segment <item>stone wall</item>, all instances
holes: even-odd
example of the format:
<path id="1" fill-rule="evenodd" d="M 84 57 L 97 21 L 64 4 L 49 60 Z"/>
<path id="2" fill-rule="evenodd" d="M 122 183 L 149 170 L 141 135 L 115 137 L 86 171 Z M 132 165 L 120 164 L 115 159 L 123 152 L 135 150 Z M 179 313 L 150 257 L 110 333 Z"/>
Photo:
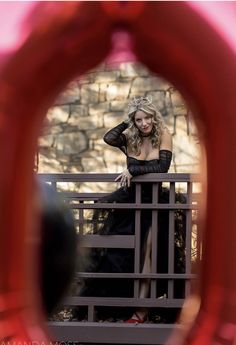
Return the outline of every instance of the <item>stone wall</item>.
<path id="1" fill-rule="evenodd" d="M 103 64 L 83 76 L 71 82 L 66 89 L 58 98 L 53 107 L 48 111 L 43 130 L 43 135 L 39 138 L 38 159 L 38 172 L 54 173 L 59 172 L 71 173 L 86 172 L 120 172 L 125 166 L 125 157 L 120 151 L 105 144 L 102 138 L 106 131 L 118 124 L 124 119 L 129 100 L 134 96 L 152 96 L 153 101 L 162 114 L 168 127 L 173 135 L 174 148 L 172 165 L 170 171 L 175 172 L 197 172 L 199 167 L 199 146 L 195 127 L 182 98 L 178 91 L 166 81 L 150 73 L 146 67 L 136 63 L 123 63 L 114 68 L 109 65 Z"/>

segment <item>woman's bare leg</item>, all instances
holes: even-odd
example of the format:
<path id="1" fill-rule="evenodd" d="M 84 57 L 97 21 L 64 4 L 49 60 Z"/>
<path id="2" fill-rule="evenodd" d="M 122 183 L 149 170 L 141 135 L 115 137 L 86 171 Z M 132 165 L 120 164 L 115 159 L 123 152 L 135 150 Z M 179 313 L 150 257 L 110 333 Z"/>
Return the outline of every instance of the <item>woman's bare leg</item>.
<path id="1" fill-rule="evenodd" d="M 151 272 L 151 244 L 152 236 L 151 227 L 149 230 L 147 239 L 146 244 L 144 262 L 142 272 L 143 274 L 147 274 Z M 140 285 L 139 298 L 144 298 L 148 297 L 150 288 L 150 279 L 143 279 Z M 139 319 L 143 320 L 146 318 L 147 314 L 147 309 L 145 308 L 138 308 L 137 310 L 132 317 L 132 319 L 136 319 L 141 318 Z"/>
<path id="2" fill-rule="evenodd" d="M 147 274 L 151 272 L 151 248 L 152 242 L 151 244 L 152 237 L 152 233 L 150 228 L 149 230 L 146 244 L 144 262 L 142 272 L 143 274 Z M 146 279 L 141 281 L 140 289 L 139 298 L 144 298 L 148 297 L 149 292 L 150 288 L 150 279 Z"/>

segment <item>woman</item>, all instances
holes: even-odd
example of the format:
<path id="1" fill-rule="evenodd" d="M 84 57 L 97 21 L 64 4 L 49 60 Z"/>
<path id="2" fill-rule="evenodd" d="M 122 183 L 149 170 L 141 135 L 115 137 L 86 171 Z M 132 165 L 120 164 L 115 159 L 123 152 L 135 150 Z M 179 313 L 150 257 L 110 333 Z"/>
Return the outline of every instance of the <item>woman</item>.
<path id="1" fill-rule="evenodd" d="M 103 202 L 116 202 L 131 203 L 135 202 L 135 185 L 131 183 L 132 177 L 148 173 L 166 173 L 170 167 L 172 155 L 172 137 L 165 125 L 162 117 L 153 104 L 150 98 L 143 97 L 135 98 L 129 103 L 128 114 L 128 118 L 123 122 L 106 133 L 103 140 L 108 144 L 120 148 L 127 158 L 127 168 L 115 180 L 120 182 L 121 188 L 101 200 Z M 133 272 L 134 266 L 134 254 L 132 250 L 128 249 L 117 249 L 111 248 L 102 252 L 95 249 L 91 251 L 91 263 L 89 271 L 110 272 Z M 94 221 L 99 220 L 101 224 L 95 232 L 108 235 L 114 234 L 123 235 L 133 235 L 135 227 L 135 210 L 116 210 L 95 211 Z M 118 278 L 110 281 L 99 279 L 94 285 L 92 280 L 86 280 L 85 285 L 80 294 L 83 296 L 102 296 L 131 297 L 133 292 L 133 281 L 127 279 L 119 284 Z M 141 215 L 141 238 L 142 248 L 141 269 L 144 274 L 150 272 L 151 238 L 151 228 L 152 210 L 142 210 Z M 158 224 L 158 242 L 162 244 L 160 250 L 166 258 L 168 250 L 168 210 L 159 211 Z M 152 200 L 152 183 L 142 183 L 142 203 L 150 203 Z M 147 311 L 139 308 L 127 322 L 130 323 L 142 323 L 146 320 Z M 140 288 L 140 298 L 144 298 L 148 296 L 149 292 L 149 281 L 142 281 Z M 168 202 L 169 195 L 168 191 L 160 187 L 160 202 Z M 159 264 L 159 271 L 166 272 L 168 263 L 166 259 Z M 159 295 L 164 294 L 160 288 Z"/>
<path id="2" fill-rule="evenodd" d="M 139 97 L 141 98 L 135 98 L 129 105 L 128 119 L 124 122 L 111 130 L 104 136 L 104 140 L 107 144 L 121 148 L 123 152 L 127 155 L 127 168 L 123 173 L 118 176 L 117 181 L 121 180 L 121 186 L 126 186 L 130 187 L 130 181 L 133 176 L 149 173 L 166 173 L 168 170 L 171 162 L 172 154 L 172 137 L 164 123 L 162 116 L 156 109 L 149 98 Z M 147 163 L 142 165 L 134 164 L 132 158 Z M 128 129 L 127 136 L 122 133 L 127 127 Z M 153 164 L 148 164 L 153 161 Z"/>
<path id="3" fill-rule="evenodd" d="M 150 98 L 139 97 L 141 98 L 134 98 L 129 105 L 128 118 L 125 122 L 111 130 L 105 135 L 104 140 L 107 144 L 120 147 L 127 156 L 127 168 L 120 174 L 116 180 L 120 181 L 121 187 L 130 187 L 130 183 L 133 176 L 149 173 L 167 173 L 170 166 L 172 155 L 172 137 L 164 123 L 162 117 L 153 104 Z M 150 273 L 151 236 L 151 231 L 149 230 L 146 242 L 146 247 L 142 273 Z M 138 309 L 127 322 L 130 323 L 140 323 L 144 322 L 146 315 L 146 310 Z M 142 282 L 140 290 L 140 298 L 144 298 L 148 296 L 149 288 L 148 282 Z M 128 127 L 127 136 L 121 133 Z"/>

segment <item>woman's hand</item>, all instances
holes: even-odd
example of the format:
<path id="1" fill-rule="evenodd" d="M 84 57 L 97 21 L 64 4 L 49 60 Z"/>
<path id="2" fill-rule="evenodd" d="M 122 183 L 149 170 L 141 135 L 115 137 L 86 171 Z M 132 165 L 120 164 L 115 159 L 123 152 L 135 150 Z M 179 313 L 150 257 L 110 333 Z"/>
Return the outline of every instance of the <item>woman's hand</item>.
<path id="1" fill-rule="evenodd" d="M 126 169 L 115 179 L 116 183 L 118 181 L 120 181 L 120 186 L 123 187 L 130 187 L 131 180 L 133 176 L 130 173 L 128 169 Z"/>

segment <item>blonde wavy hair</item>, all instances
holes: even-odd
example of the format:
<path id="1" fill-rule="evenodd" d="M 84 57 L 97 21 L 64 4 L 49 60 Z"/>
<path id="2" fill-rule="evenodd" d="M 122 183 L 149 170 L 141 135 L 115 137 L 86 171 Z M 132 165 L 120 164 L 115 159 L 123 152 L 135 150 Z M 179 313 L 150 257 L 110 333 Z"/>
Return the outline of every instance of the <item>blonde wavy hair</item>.
<path id="1" fill-rule="evenodd" d="M 154 148 L 158 148 L 160 146 L 161 136 L 162 132 L 165 127 L 165 123 L 161 114 L 156 108 L 152 102 L 152 97 L 137 97 L 139 98 L 134 97 L 132 101 L 128 105 L 128 118 L 126 121 L 128 124 L 127 134 L 128 146 L 131 151 L 136 155 L 140 155 L 140 148 L 143 138 L 140 134 L 139 130 L 135 124 L 135 115 L 138 110 L 140 110 L 151 116 L 153 121 L 153 127 L 152 132 L 150 136 L 151 141 Z"/>

